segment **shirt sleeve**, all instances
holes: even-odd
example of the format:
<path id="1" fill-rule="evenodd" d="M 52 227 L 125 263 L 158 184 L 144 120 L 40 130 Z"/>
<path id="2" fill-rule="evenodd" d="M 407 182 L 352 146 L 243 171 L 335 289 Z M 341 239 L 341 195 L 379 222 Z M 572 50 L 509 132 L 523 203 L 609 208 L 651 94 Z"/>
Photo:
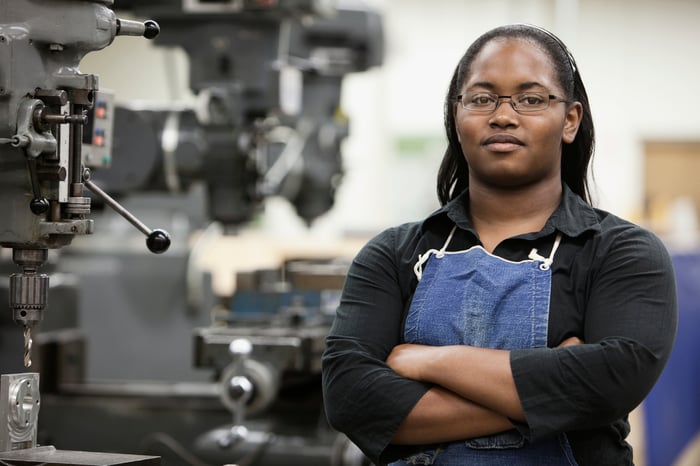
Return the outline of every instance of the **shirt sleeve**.
<path id="1" fill-rule="evenodd" d="M 642 401 L 653 387 L 671 353 L 677 327 L 677 308 L 675 278 L 670 257 L 662 242 L 650 232 L 635 226 L 617 227 L 610 235 L 611 239 L 606 247 L 595 248 L 594 266 L 586 272 L 586 296 L 583 335 L 584 344 L 576 346 L 519 350 L 511 352 L 511 367 L 527 423 L 518 427 L 527 438 L 534 440 L 559 432 L 599 427 L 624 417 Z"/>
<path id="2" fill-rule="evenodd" d="M 323 389 L 326 414 L 331 426 L 344 433 L 376 464 L 395 459 L 399 454 L 400 449 L 389 444 L 400 423 L 428 389 L 427 385 L 400 377 L 386 365 L 385 361 L 392 348 L 399 343 L 405 303 L 400 286 L 393 230 L 387 230 L 371 241 L 360 251 L 349 268 L 337 313 L 326 342 L 326 347 L 322 360 Z"/>

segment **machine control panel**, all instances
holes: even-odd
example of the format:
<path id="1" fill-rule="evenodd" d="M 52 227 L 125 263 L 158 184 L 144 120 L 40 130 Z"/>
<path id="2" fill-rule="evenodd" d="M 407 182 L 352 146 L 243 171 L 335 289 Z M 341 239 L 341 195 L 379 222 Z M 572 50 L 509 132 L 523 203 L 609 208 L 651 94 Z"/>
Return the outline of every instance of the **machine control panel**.
<path id="1" fill-rule="evenodd" d="M 114 94 L 101 88 L 96 94 L 94 106 L 87 112 L 88 119 L 84 129 L 83 138 L 82 149 L 85 165 L 92 168 L 106 168 L 110 166 L 113 140 L 114 114 Z"/>

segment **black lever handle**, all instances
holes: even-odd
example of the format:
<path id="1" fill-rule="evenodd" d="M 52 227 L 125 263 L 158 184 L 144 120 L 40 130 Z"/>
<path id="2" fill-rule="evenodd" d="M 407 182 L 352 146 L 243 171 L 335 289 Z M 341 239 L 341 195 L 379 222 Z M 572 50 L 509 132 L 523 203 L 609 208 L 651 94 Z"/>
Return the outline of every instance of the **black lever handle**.
<path id="1" fill-rule="evenodd" d="M 27 162 L 31 185 L 32 186 L 33 198 L 30 202 L 30 210 L 36 215 L 41 215 L 47 212 L 50 207 L 50 203 L 47 198 L 43 197 L 41 193 L 37 171 L 37 166 L 36 159 L 28 157 Z"/>
<path id="2" fill-rule="evenodd" d="M 114 210 L 138 229 L 147 236 L 146 244 L 149 250 L 154 253 L 159 254 L 165 252 L 169 247 L 171 243 L 170 235 L 165 230 L 159 229 L 150 229 L 120 204 L 90 180 L 90 170 L 87 168 L 83 168 L 83 182 L 87 188 L 97 195 Z"/>

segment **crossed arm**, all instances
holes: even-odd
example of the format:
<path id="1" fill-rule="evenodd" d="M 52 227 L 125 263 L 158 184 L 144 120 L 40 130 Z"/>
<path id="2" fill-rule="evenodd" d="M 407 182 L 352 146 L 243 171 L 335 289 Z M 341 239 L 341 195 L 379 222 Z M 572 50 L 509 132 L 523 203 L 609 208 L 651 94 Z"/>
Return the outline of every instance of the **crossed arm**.
<path id="1" fill-rule="evenodd" d="M 387 364 L 398 374 L 409 379 L 435 384 L 418 402 L 403 421 L 393 439 L 392 444 L 420 444 L 442 442 L 493 434 L 513 428 L 511 420 L 524 421 L 524 414 L 510 368 L 509 351 L 489 349 L 467 346 L 427 346 L 411 344 L 402 344 L 394 348 L 387 359 Z M 575 345 L 583 343 L 578 337 L 571 337 L 560 343 L 560 347 Z"/>

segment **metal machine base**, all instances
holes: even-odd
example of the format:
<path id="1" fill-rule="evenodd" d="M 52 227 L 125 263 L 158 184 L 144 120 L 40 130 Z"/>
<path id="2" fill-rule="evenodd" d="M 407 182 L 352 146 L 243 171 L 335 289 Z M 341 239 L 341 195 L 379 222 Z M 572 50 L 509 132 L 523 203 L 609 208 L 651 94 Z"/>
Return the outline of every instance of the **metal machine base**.
<path id="1" fill-rule="evenodd" d="M 129 465 L 160 466 L 160 457 L 134 455 L 57 450 L 51 446 L 43 446 L 34 448 L 0 453 L 0 459 L 3 465 L 20 466 L 38 465 L 47 466 L 70 465 L 100 466 Z"/>

